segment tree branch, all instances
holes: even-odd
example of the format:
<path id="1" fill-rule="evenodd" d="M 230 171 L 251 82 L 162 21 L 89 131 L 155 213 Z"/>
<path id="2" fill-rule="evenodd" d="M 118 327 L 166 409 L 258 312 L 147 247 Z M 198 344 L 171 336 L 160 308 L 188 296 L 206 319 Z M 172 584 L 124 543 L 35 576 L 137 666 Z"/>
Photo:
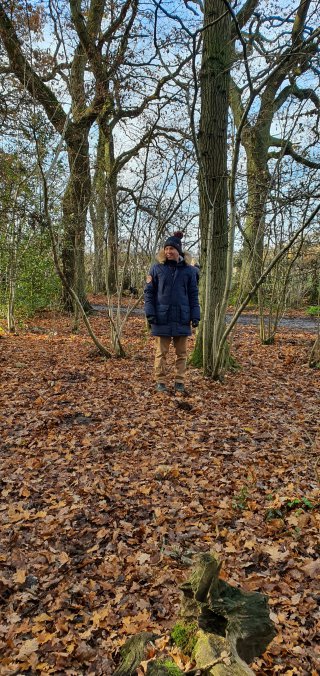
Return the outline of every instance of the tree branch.
<path id="1" fill-rule="evenodd" d="M 102 78 L 102 64 L 100 50 L 97 49 L 94 41 L 89 34 L 85 20 L 81 10 L 81 0 L 69 0 L 71 15 L 72 20 L 81 44 L 86 55 L 90 62 L 94 74 L 97 79 Z"/>
<path id="2" fill-rule="evenodd" d="M 120 44 L 115 57 L 111 68 L 108 73 L 108 78 L 111 78 L 116 71 L 118 67 L 123 61 L 124 55 L 127 47 L 130 34 L 137 13 L 138 7 L 138 0 L 132 0 L 132 12 L 120 41 Z M 114 29 L 109 38 L 109 41 L 113 34 L 120 23 L 121 14 L 118 18 L 117 22 L 113 22 Z M 123 21 L 125 16 L 126 12 L 124 12 Z M 126 6 L 125 4 L 123 10 Z"/>
<path id="3" fill-rule="evenodd" d="M 106 30 L 100 38 L 97 44 L 100 50 L 104 44 L 109 41 L 116 31 L 123 23 L 129 8 L 131 4 L 132 0 L 127 0 L 122 7 L 120 12 L 118 16 L 111 24 Z M 135 7 L 137 4 L 136 0 L 133 3 Z"/>
<path id="4" fill-rule="evenodd" d="M 292 142 L 288 140 L 283 139 L 279 139 L 272 136 L 270 139 L 270 146 L 281 148 L 281 156 L 288 155 L 292 157 L 298 163 L 313 169 L 320 169 L 320 162 L 316 162 L 309 159 L 301 155 L 295 151 Z M 268 156 L 270 159 L 274 157 L 275 158 L 279 157 L 278 153 L 274 153 L 270 152 Z"/>
<path id="5" fill-rule="evenodd" d="M 36 73 L 27 60 L 22 51 L 20 42 L 10 19 L 6 13 L 2 2 L 0 2 L 0 36 L 8 55 L 12 71 L 20 82 L 35 99 L 42 105 L 55 129 L 60 133 L 64 130 L 66 115 L 55 95 L 51 90 Z"/>
<path id="6" fill-rule="evenodd" d="M 150 102 L 154 101 L 160 98 L 161 91 L 165 84 L 171 80 L 180 73 L 181 69 L 192 59 L 192 55 L 188 55 L 179 65 L 176 70 L 160 79 L 153 93 L 146 97 L 140 105 L 134 108 L 125 110 L 126 109 L 120 109 L 114 116 L 111 126 L 113 127 L 117 124 L 119 120 L 126 118 L 133 118 L 138 116 L 143 112 Z"/>
<path id="7" fill-rule="evenodd" d="M 253 13 L 259 3 L 259 0 L 247 0 L 244 5 L 237 14 L 237 22 L 240 28 L 244 26 L 252 16 Z M 232 40 L 236 38 L 236 26 L 231 33 Z"/>
<path id="8" fill-rule="evenodd" d="M 298 8 L 296 14 L 292 30 L 292 44 L 297 45 L 303 43 L 303 33 L 305 22 L 310 4 L 311 0 L 301 0 Z"/>
<path id="9" fill-rule="evenodd" d="M 314 90 L 310 88 L 306 88 L 302 89 L 297 86 L 295 82 L 283 88 L 279 94 L 274 100 L 273 109 L 275 111 L 279 110 L 283 104 L 287 101 L 288 97 L 291 95 L 301 101 L 310 99 L 314 103 L 316 110 L 320 111 L 319 110 L 320 106 L 320 100 L 318 96 Z"/>
<path id="10" fill-rule="evenodd" d="M 223 1 L 229 12 L 233 20 L 234 25 L 235 29 L 235 34 L 234 39 L 238 38 L 241 43 L 243 52 L 243 60 L 247 77 L 247 81 L 249 86 L 250 94 L 253 90 L 253 86 L 247 57 L 247 44 L 242 35 L 240 26 L 237 17 L 230 4 L 227 0 L 223 0 Z"/>

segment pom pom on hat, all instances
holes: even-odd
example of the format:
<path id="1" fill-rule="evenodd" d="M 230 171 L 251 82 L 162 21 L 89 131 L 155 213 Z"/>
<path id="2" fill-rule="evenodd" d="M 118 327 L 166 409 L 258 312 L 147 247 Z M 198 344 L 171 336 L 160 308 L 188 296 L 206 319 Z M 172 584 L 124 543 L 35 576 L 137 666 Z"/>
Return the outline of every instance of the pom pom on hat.
<path id="1" fill-rule="evenodd" d="M 181 256 L 182 254 L 182 250 L 181 241 L 184 235 L 184 233 L 180 231 L 178 231 L 174 233 L 174 235 L 167 238 L 164 244 L 164 248 L 168 246 L 174 247 L 178 251 Z"/>

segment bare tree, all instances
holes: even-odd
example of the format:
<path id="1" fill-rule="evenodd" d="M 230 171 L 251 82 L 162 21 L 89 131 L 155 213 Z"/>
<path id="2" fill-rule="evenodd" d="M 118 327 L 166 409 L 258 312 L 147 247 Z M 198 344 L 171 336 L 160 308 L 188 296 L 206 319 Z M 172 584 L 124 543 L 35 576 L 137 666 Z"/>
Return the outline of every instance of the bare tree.
<path id="1" fill-rule="evenodd" d="M 91 0 L 88 7 L 78 0 L 71 0 L 61 9 L 49 1 L 46 21 L 50 23 L 55 41 L 55 52 L 45 60 L 43 51 L 32 43 L 34 8 L 26 10 L 27 35 L 18 9 L 12 13 L 10 3 L 0 2 L 0 39 L 8 60 L 8 68 L 23 89 L 27 90 L 34 101 L 43 108 L 49 120 L 65 144 L 68 156 L 69 175 L 63 200 L 64 241 L 62 255 L 64 273 L 71 287 L 77 289 L 77 295 L 86 308 L 84 264 L 85 230 L 91 191 L 89 156 L 89 131 L 95 122 L 100 130 L 100 142 L 103 146 L 106 182 L 105 206 L 107 220 L 108 284 L 110 292 L 116 288 L 118 231 L 117 214 L 117 177 L 123 167 L 149 140 L 150 128 L 142 132 L 131 148 L 117 156 L 115 152 L 115 129 L 120 122 L 136 119 L 159 97 L 163 88 L 191 57 L 179 58 L 172 71 L 161 73 L 160 79 L 154 73 L 140 79 L 139 88 L 135 86 L 135 80 L 147 65 L 138 61 L 142 42 L 141 27 L 142 15 L 138 15 L 138 0 L 108 3 L 104 0 Z M 150 61 L 150 68 L 159 67 L 155 49 Z M 71 107 L 68 114 L 65 109 L 65 98 Z"/>
<path id="2" fill-rule="evenodd" d="M 70 174 L 67 183 L 63 200 L 64 242 L 62 256 L 64 273 L 69 283 L 77 289 L 77 293 L 82 303 L 86 306 L 84 282 L 84 238 L 87 208 L 89 203 L 90 191 L 89 153 L 88 134 L 94 118 L 90 113 L 86 105 L 84 78 L 85 64 L 81 44 L 75 48 L 70 64 L 59 59 L 60 43 L 57 49 L 51 72 L 37 61 L 38 52 L 32 48 L 21 27 L 21 16 L 18 12 L 11 14 L 9 3 L 0 3 L 0 39 L 7 56 L 10 71 L 20 83 L 20 87 L 28 91 L 33 101 L 42 107 L 54 128 L 66 144 Z M 55 79 L 58 73 L 65 78 L 67 72 L 71 111 L 67 114 L 58 93 L 56 93 Z M 65 299 L 68 306 L 69 297 Z"/>
<path id="3" fill-rule="evenodd" d="M 270 193 L 274 187 L 275 169 L 273 160 L 280 162 L 288 156 L 302 167 L 320 168 L 320 161 L 309 145 L 310 139 L 305 139 L 305 147 L 299 152 L 296 145 L 302 134 L 297 121 L 305 112 L 317 122 L 319 114 L 319 97 L 311 86 L 304 86 L 304 75 L 315 70 L 318 57 L 320 31 L 311 27 L 312 23 L 316 23 L 317 4 L 311 0 L 300 0 L 298 6 L 290 5 L 286 11 L 282 8 L 279 17 L 268 13 L 268 5 L 259 12 L 260 3 L 251 3 L 250 25 L 242 37 L 242 26 L 235 15 L 233 32 L 234 42 L 233 59 L 238 68 L 234 68 L 230 89 L 230 102 L 236 126 L 240 125 L 250 95 L 255 94 L 255 103 L 243 126 L 241 140 L 246 156 L 247 207 L 243 232 L 242 276 L 241 281 L 244 295 L 250 290 L 263 271 L 264 239 L 266 224 L 266 206 Z M 245 43 L 246 51 L 236 52 L 235 38 Z M 285 116 L 286 123 L 281 123 L 281 114 Z M 315 72 L 312 79 L 319 80 Z M 259 69 L 254 63 L 259 61 Z"/>

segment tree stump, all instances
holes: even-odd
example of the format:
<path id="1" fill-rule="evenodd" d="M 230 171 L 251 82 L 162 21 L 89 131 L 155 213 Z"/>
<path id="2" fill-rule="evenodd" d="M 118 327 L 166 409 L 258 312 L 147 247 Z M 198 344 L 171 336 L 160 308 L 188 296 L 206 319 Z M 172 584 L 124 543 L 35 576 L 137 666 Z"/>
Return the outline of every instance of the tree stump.
<path id="1" fill-rule="evenodd" d="M 245 592 L 219 579 L 220 563 L 212 554 L 202 554 L 199 559 L 191 575 L 190 580 L 181 586 L 184 596 L 182 603 L 181 617 L 188 622 L 196 619 L 202 632 L 199 632 L 194 652 L 197 667 L 212 675 L 232 674 L 236 675 L 253 673 L 247 666 L 255 657 L 261 655 L 276 633 L 274 625 L 270 619 L 266 597 L 258 592 Z M 218 665 L 218 649 L 223 656 L 222 664 Z M 205 662 L 209 663 L 212 658 L 212 667 L 205 666 Z M 202 660 L 204 653 L 206 657 Z"/>
<path id="2" fill-rule="evenodd" d="M 269 643 L 276 634 L 274 624 L 270 619 L 266 596 L 256 592 L 246 592 L 230 585 L 219 578 L 221 562 L 211 554 L 201 554 L 191 573 L 190 579 L 181 586 L 183 594 L 182 605 L 180 614 L 185 644 L 192 645 L 192 659 L 195 664 L 194 673 L 210 676 L 245 676 L 254 674 L 248 665 L 254 658 L 262 654 Z M 132 676 L 145 655 L 146 645 L 155 636 L 148 632 L 143 632 L 127 641 L 121 651 L 122 660 L 113 676 Z M 184 673 L 169 659 L 154 659 L 147 663 L 147 676 L 179 676 Z M 186 641 L 186 631 L 192 632 L 192 641 Z"/>

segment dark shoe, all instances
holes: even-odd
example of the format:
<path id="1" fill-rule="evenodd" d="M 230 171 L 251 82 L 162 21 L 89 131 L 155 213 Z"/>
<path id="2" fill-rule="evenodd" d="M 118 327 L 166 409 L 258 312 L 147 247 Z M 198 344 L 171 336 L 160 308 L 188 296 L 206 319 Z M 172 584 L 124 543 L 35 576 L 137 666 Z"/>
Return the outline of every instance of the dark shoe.
<path id="1" fill-rule="evenodd" d="M 158 383 L 157 382 L 156 387 L 157 392 L 167 392 L 167 388 L 165 384 L 163 383 Z"/>
<path id="2" fill-rule="evenodd" d="M 174 386 L 175 393 L 176 392 L 183 393 L 185 392 L 185 388 L 183 383 L 177 382 L 176 382 Z"/>

